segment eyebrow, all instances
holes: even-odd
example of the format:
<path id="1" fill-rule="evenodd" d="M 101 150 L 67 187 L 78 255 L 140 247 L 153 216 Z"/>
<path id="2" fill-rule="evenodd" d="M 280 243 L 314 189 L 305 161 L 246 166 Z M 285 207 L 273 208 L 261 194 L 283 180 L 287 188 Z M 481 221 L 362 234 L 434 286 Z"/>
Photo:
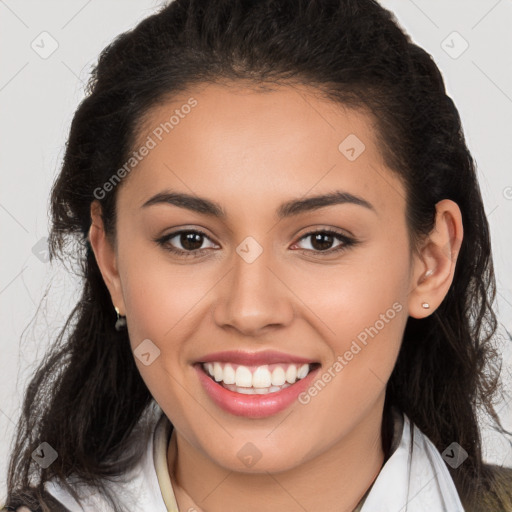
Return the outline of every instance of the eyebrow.
<path id="1" fill-rule="evenodd" d="M 354 204 L 368 209 L 377 213 L 373 205 L 364 199 L 360 197 L 347 192 L 338 190 L 330 193 L 315 196 L 311 196 L 304 199 L 294 199 L 281 204 L 277 210 L 277 218 L 282 219 L 292 217 L 307 212 L 319 209 L 328 206 L 342 204 Z M 144 208 L 158 204 L 168 204 L 187 209 L 202 214 L 221 219 L 226 219 L 227 215 L 221 205 L 211 200 L 180 192 L 174 192 L 165 190 L 153 196 L 144 203 L 140 208 Z"/>

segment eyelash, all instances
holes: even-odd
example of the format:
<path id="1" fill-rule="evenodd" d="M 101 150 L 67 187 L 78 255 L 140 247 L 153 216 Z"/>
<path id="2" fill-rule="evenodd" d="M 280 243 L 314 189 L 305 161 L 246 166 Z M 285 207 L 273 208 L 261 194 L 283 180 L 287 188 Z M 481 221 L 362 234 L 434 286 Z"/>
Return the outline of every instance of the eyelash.
<path id="1" fill-rule="evenodd" d="M 326 254 L 331 255 L 334 253 L 340 253 L 360 243 L 356 240 L 331 229 L 327 229 L 325 230 L 321 230 L 311 231 L 303 235 L 296 243 L 297 243 L 313 235 L 321 233 L 331 235 L 344 243 L 336 247 L 336 248 L 323 251 L 318 251 L 307 249 L 297 249 L 304 254 L 312 252 L 319 254 L 322 256 Z M 167 251 L 182 257 L 199 257 L 209 250 L 207 249 L 198 249 L 191 251 L 183 251 L 172 246 L 169 241 L 179 235 L 185 233 L 192 233 L 201 235 L 209 240 L 209 237 L 203 232 L 199 230 L 186 229 L 184 230 L 176 231 L 162 237 L 154 240 L 157 243 Z"/>

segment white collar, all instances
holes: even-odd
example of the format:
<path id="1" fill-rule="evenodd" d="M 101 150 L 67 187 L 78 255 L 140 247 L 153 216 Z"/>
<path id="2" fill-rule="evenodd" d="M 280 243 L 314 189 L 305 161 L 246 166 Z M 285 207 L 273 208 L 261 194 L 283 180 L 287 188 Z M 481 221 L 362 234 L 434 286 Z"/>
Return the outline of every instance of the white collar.
<path id="1" fill-rule="evenodd" d="M 403 430 L 399 445 L 383 467 L 373 485 L 360 512 L 433 512 L 464 512 L 457 490 L 445 463 L 441 455 L 433 443 L 409 419 L 407 415 L 403 413 Z"/>
<path id="2" fill-rule="evenodd" d="M 403 429 L 399 445 L 383 466 L 361 508 L 361 512 L 437 512 L 465 512 L 450 474 L 443 459 L 433 443 L 403 414 Z M 167 468 L 167 449 L 171 425 L 163 411 L 147 441 L 147 449 L 137 465 L 122 482 L 111 483 L 112 489 L 119 501 L 130 510 L 150 510 L 154 512 L 179 512 Z M 80 507 L 72 497 L 57 483 L 50 481 L 45 483 L 45 489 L 72 512 L 101 512 L 109 510 L 105 501 L 93 490 L 89 492 L 89 498 L 84 501 L 84 509 Z"/>

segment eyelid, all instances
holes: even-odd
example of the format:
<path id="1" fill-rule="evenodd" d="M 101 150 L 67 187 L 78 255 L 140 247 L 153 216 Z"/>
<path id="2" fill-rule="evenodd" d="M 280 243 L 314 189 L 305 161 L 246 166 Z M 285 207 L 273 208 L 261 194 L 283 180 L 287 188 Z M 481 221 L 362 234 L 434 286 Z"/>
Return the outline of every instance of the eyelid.
<path id="1" fill-rule="evenodd" d="M 327 225 L 321 225 L 316 224 L 302 229 L 306 230 L 301 235 L 297 235 L 299 239 L 309 234 L 313 234 L 319 232 L 331 232 L 343 237 L 356 239 L 354 234 L 348 230 Z"/>

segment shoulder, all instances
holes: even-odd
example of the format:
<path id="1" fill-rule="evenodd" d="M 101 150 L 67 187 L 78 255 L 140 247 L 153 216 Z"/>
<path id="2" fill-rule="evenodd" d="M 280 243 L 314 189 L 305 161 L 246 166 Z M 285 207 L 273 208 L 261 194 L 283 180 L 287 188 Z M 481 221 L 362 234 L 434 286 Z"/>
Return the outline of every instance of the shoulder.
<path id="1" fill-rule="evenodd" d="M 65 482 L 54 479 L 45 482 L 46 491 L 63 504 L 72 512 L 78 511 L 87 512 L 112 512 L 112 503 L 116 504 L 120 510 L 150 510 L 154 512 L 163 510 L 155 467 L 154 452 L 154 439 L 160 425 L 165 424 L 158 420 L 147 428 L 132 434 L 129 448 L 127 448 L 126 455 L 134 456 L 130 463 L 126 464 L 126 457 L 122 462 L 117 461 L 117 474 L 102 478 L 99 482 L 85 481 L 73 475 L 67 478 Z"/>
<path id="2" fill-rule="evenodd" d="M 506 482 L 508 482 L 509 486 L 512 485 L 512 467 L 506 467 L 489 464 L 485 465 L 489 472 L 499 480 L 505 479 Z"/>
<path id="3" fill-rule="evenodd" d="M 113 510 L 112 503 L 116 503 L 123 510 L 139 510 L 141 507 L 132 507 L 131 504 L 147 501 L 147 489 L 151 483 L 151 470 L 152 456 L 151 444 L 147 441 L 152 439 L 149 432 L 132 437 L 133 443 L 125 452 L 133 457 L 128 465 L 119 463 L 116 474 L 103 478 L 94 480 L 86 480 L 74 473 L 64 478 L 54 476 L 44 481 L 40 487 L 34 488 L 26 488 L 12 493 L 7 504 L 3 507 L 0 503 L 0 512 L 109 512 Z"/>
<path id="4" fill-rule="evenodd" d="M 461 474 L 447 466 L 439 451 L 428 437 L 404 414 L 407 419 L 406 424 L 414 425 L 414 446 L 418 448 L 422 445 L 437 462 L 434 461 L 444 485 L 450 480 L 461 502 L 465 512 L 486 512 L 490 511 L 503 512 L 512 512 L 512 467 L 506 467 L 482 462 L 480 474 L 477 476 L 470 472 Z"/>
<path id="5" fill-rule="evenodd" d="M 512 512 L 512 468 L 489 464 L 484 464 L 478 486 L 472 484 L 471 489 L 463 493 L 471 496 L 470 497 L 464 496 L 464 504 L 466 512 L 480 512 L 490 510 L 504 512 Z"/>
<path id="6" fill-rule="evenodd" d="M 39 504 L 35 506 L 33 505 L 29 506 L 22 501 L 16 502 L 16 505 L 3 507 L 0 512 L 43 512 L 47 511 L 56 512 L 71 512 L 70 510 L 44 489 L 38 492 L 38 498 Z"/>
<path id="7" fill-rule="evenodd" d="M 506 510 L 512 512 L 512 467 L 507 467 L 490 464 L 484 464 L 484 477 L 486 481 L 486 487 L 489 493 L 496 494 L 501 498 L 507 500 L 507 504 L 510 508 Z"/>

